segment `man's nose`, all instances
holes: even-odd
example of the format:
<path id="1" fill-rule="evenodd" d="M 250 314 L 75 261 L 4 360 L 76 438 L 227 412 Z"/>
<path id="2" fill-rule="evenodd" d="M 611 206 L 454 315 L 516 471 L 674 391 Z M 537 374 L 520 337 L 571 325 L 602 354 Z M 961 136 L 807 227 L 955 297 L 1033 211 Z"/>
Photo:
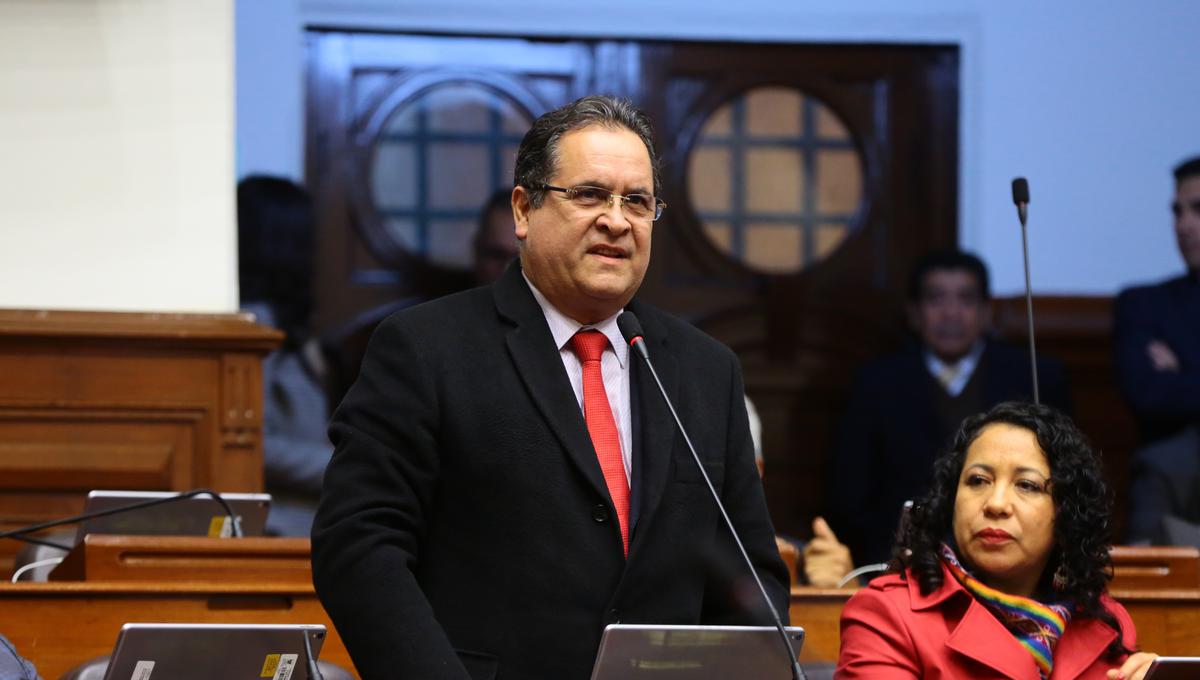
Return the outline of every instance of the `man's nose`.
<path id="1" fill-rule="evenodd" d="M 615 234 L 622 234 L 631 229 L 632 225 L 624 210 L 623 199 L 615 196 L 610 196 L 608 204 L 597 219 L 597 225 Z"/>

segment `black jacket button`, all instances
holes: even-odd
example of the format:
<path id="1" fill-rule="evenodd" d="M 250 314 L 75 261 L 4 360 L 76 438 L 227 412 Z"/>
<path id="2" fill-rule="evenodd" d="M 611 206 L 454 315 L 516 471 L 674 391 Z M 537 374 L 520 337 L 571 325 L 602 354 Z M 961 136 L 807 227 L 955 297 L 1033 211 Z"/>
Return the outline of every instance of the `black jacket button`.
<path id="1" fill-rule="evenodd" d="M 603 504 L 597 504 L 592 511 L 592 517 L 595 522 L 600 523 L 606 523 L 609 519 L 609 513 L 607 507 Z"/>

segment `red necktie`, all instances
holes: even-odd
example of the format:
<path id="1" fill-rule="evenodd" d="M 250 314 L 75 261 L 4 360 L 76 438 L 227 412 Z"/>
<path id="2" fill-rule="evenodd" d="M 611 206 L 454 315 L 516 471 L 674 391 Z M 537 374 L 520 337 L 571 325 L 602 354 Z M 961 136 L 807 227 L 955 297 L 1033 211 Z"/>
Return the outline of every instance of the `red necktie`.
<path id="1" fill-rule="evenodd" d="M 577 333 L 571 338 L 571 345 L 582 365 L 584 413 L 587 426 L 609 491 L 616 510 L 625 554 L 628 555 L 630 492 L 622 456 L 620 437 L 605 389 L 601 366 L 601 359 L 604 350 L 609 344 L 606 336 L 599 331 L 590 330 Z"/>

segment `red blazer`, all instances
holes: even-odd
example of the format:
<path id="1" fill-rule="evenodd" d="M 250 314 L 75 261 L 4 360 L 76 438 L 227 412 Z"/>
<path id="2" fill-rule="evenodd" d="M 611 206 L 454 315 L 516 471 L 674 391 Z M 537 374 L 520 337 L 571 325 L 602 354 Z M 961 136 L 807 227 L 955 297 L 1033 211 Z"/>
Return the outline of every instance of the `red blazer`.
<path id="1" fill-rule="evenodd" d="M 953 678 L 1039 680 L 1039 672 L 1031 655 L 1000 622 L 945 569 L 943 587 L 924 596 L 910 572 L 906 580 L 894 573 L 876 579 L 849 599 L 841 615 L 841 648 L 835 677 L 841 679 L 867 678 L 877 680 L 924 678 L 928 680 Z M 1055 648 L 1052 680 L 1081 678 L 1103 680 L 1106 671 L 1120 665 L 1103 658 L 1105 650 L 1118 634 L 1106 624 L 1094 619 L 1072 620 Z M 1120 624 L 1127 648 L 1135 648 L 1135 627 L 1124 607 L 1104 594 L 1103 603 Z"/>

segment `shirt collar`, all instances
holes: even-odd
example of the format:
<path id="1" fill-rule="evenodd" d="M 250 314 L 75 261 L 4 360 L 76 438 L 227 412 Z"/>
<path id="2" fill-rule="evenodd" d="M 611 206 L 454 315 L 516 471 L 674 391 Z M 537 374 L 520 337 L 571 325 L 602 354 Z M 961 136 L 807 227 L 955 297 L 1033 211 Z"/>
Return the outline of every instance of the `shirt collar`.
<path id="1" fill-rule="evenodd" d="M 983 353 L 985 346 L 985 342 L 981 337 L 973 346 L 968 354 L 956 362 L 952 364 L 943 361 L 927 349 L 923 349 L 926 364 L 927 368 L 932 375 L 937 376 L 943 369 L 955 367 L 959 376 L 971 376 Z"/>
<path id="2" fill-rule="evenodd" d="M 561 351 L 578 331 L 585 328 L 597 330 L 606 336 L 622 369 L 625 369 L 629 351 L 629 347 L 624 340 L 616 321 L 623 308 L 600 322 L 592 324 L 581 324 L 563 313 L 554 306 L 529 279 L 523 270 L 522 276 L 533 294 L 544 315 L 555 342 L 556 347 Z"/>

